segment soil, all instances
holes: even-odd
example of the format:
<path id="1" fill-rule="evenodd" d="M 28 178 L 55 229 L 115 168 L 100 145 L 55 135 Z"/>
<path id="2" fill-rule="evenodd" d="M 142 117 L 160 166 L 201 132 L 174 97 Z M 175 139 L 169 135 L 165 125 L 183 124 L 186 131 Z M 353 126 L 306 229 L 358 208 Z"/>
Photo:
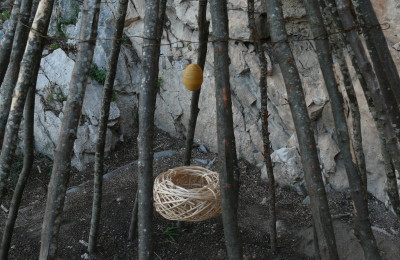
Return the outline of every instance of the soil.
<path id="1" fill-rule="evenodd" d="M 276 187 L 277 195 L 278 242 L 279 247 L 275 255 L 269 249 L 269 238 L 267 228 L 268 213 L 266 197 L 268 186 L 260 180 L 260 169 L 241 160 L 239 163 L 241 175 L 240 203 L 238 216 L 242 243 L 245 259 L 312 259 L 313 247 L 310 210 L 305 194 L 299 194 L 291 186 Z M 117 146 L 117 150 L 107 158 L 106 165 L 109 173 L 105 176 L 100 235 L 98 243 L 98 252 L 93 259 L 137 259 L 137 240 L 132 242 L 128 241 L 128 229 L 136 191 L 137 179 L 137 166 L 134 162 L 137 158 L 136 139 L 129 139 Z M 221 217 L 197 223 L 185 223 L 182 229 L 174 229 L 176 223 L 162 218 L 158 213 L 154 211 L 155 259 L 227 259 Z M 83 172 L 72 172 L 63 215 L 58 244 L 59 259 L 88 259 L 86 247 L 90 225 L 92 197 L 92 166 Z M 14 234 L 9 259 L 36 259 L 39 253 L 41 228 L 46 200 L 47 184 L 51 170 L 51 160 L 39 156 L 35 161 L 34 169 L 26 189 Z M 335 234 L 341 259 L 363 259 L 362 250 L 352 232 L 352 204 L 348 192 L 329 191 L 330 209 L 334 219 Z M 396 217 L 374 198 L 370 197 L 370 216 L 376 238 L 384 259 L 397 259 L 400 254 L 400 223 Z M 154 175 L 181 165 L 184 153 L 184 141 L 173 138 L 159 129 L 155 135 L 155 152 L 174 151 L 161 153 L 161 157 L 154 160 Z M 196 146 L 193 151 L 193 164 L 203 166 L 210 165 L 212 170 L 217 170 L 218 165 L 211 162 L 218 156 L 212 152 L 202 153 Z M 7 216 L 5 212 L 0 211 L 0 221 L 3 226 Z M 14 166 L 17 173 L 20 164 L 18 159 Z"/>

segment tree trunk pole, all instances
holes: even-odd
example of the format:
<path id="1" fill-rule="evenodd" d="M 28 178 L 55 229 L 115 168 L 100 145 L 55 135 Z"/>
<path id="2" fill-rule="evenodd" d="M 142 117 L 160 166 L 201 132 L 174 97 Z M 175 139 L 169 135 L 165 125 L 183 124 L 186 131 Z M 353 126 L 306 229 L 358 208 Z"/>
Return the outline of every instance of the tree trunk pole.
<path id="1" fill-rule="evenodd" d="M 92 215 L 90 232 L 89 237 L 88 250 L 90 254 L 94 253 L 96 248 L 97 242 L 101 210 L 102 194 L 104 167 L 104 153 L 106 138 L 108 120 L 114 84 L 122 41 L 121 40 L 123 33 L 125 19 L 128 7 L 128 0 L 120 0 L 118 5 L 117 16 L 115 24 L 116 28 L 113 35 L 114 40 L 112 43 L 111 53 L 109 57 L 107 74 L 103 91 L 103 95 L 100 119 L 98 131 L 98 136 L 96 145 L 95 164 L 94 189 L 93 198 Z"/>
<path id="2" fill-rule="evenodd" d="M 304 173 L 308 191 L 310 198 L 314 225 L 317 233 L 320 253 L 322 259 L 338 259 L 336 244 L 333 227 L 321 172 L 314 135 L 306 105 L 300 78 L 291 49 L 288 43 L 286 30 L 282 12 L 281 1 L 277 0 L 269 0 L 267 3 L 267 14 L 271 38 L 274 43 L 274 53 L 282 72 L 286 87 L 289 102 L 299 143 L 299 146 Z"/>
<path id="3" fill-rule="evenodd" d="M 398 156 L 400 152 L 398 145 L 398 140 L 396 137 L 396 132 L 397 126 L 393 126 L 392 117 L 387 114 L 387 103 L 386 103 L 376 80 L 376 77 L 362 43 L 357 33 L 353 30 L 355 23 L 349 8 L 348 3 L 344 0 L 337 0 L 337 8 L 343 27 L 346 31 L 346 40 L 351 50 L 350 54 L 352 57 L 353 64 L 362 76 L 360 79 L 366 82 L 360 82 L 362 87 L 378 129 L 380 133 L 380 138 L 382 147 L 382 151 L 385 161 L 385 165 L 390 165 L 390 158 L 393 162 L 395 169 L 400 170 L 400 160 Z M 396 213 L 400 218 L 400 201 L 395 173 L 390 171 L 391 167 L 386 166 L 386 171 L 388 183 L 388 194 Z M 389 155 L 389 158 L 384 155 Z"/>
<path id="4" fill-rule="evenodd" d="M 396 128 L 396 135 L 399 141 L 400 139 L 400 112 L 399 108 L 400 96 L 400 82 L 398 72 L 388 49 L 387 44 L 373 9 L 369 10 L 368 6 L 372 7 L 370 1 L 363 1 L 361 5 L 358 0 L 354 0 L 354 6 L 358 17 L 359 23 L 362 27 L 362 31 L 365 37 L 365 41 L 379 84 L 381 93 L 384 97 L 386 105 L 386 112 L 392 121 L 392 125 Z M 348 0 L 345 4 L 345 8 L 351 9 L 351 7 Z M 395 72 L 393 73 L 392 65 L 394 68 Z"/>
<path id="5" fill-rule="evenodd" d="M 65 194 L 70 175 L 70 166 L 74 143 L 76 136 L 84 96 L 88 78 L 88 71 L 92 62 L 93 54 L 96 42 L 98 21 L 100 6 L 100 0 L 86 0 L 84 3 L 82 21 L 79 38 L 82 40 L 79 44 L 77 57 L 71 79 L 68 99 L 65 106 L 58 144 L 54 152 L 54 161 L 51 178 L 49 185 L 46 207 L 41 237 L 41 246 L 39 259 L 43 260 L 56 258 L 57 244 L 57 240 L 65 198 Z"/>
<path id="6" fill-rule="evenodd" d="M 164 23 L 163 19 L 165 10 L 163 6 L 167 2 L 161 3 L 157 0 L 147 0 L 144 22 L 144 35 L 145 39 L 143 43 L 142 82 L 140 89 L 140 98 L 138 148 L 139 152 L 138 175 L 138 236 L 139 240 L 138 255 L 140 260 L 153 259 L 154 252 L 153 249 L 153 206 L 152 202 L 153 192 L 153 158 L 154 118 L 157 88 L 157 81 L 159 69 L 159 62 L 160 40 Z"/>
<path id="7" fill-rule="evenodd" d="M 137 189 L 135 196 L 134 206 L 132 212 L 132 213 L 129 230 L 128 233 L 128 238 L 131 242 L 132 241 L 134 240 L 137 232 L 138 224 L 138 191 Z M 158 19 L 157 28 L 157 39 L 158 43 L 161 43 L 161 40 L 165 23 L 166 11 L 166 6 L 167 0 L 160 0 L 159 7 Z"/>
<path id="8" fill-rule="evenodd" d="M 18 214 L 18 212 L 23 193 L 25 187 L 32 168 L 34 157 L 34 119 L 35 97 L 36 84 L 37 76 L 40 65 L 40 60 L 37 60 L 34 69 L 34 77 L 32 81 L 31 86 L 28 91 L 24 114 L 24 155 L 23 168 L 19 176 L 12 199 L 11 204 L 3 233 L 0 251 L 0 260 L 7 260 L 15 224 Z"/>
<path id="9" fill-rule="evenodd" d="M 0 45 L 0 85 L 2 84 L 8 65 L 10 58 L 10 56 L 12 49 L 14 37 L 18 22 L 18 17 L 20 13 L 21 1 L 22 0 L 14 0 L 10 18 L 9 20 L 8 29 L 7 29 L 3 38 Z"/>
<path id="10" fill-rule="evenodd" d="M 315 41 L 316 49 L 320 66 L 332 105 L 332 111 L 339 142 L 338 142 L 346 170 L 351 193 L 355 208 L 354 215 L 355 230 L 367 259 L 380 259 L 379 251 L 371 227 L 369 219 L 368 206 L 367 202 L 365 198 L 360 175 L 357 167 L 353 161 L 350 145 L 349 133 L 346 120 L 343 109 L 343 98 L 340 94 L 333 70 L 333 62 L 331 54 L 326 30 L 324 26 L 322 17 L 317 0 L 305 0 L 304 3 L 309 18 L 311 30 L 314 38 L 318 38 Z"/>
<path id="11" fill-rule="evenodd" d="M 34 76 L 32 70 L 36 61 L 41 59 L 44 38 L 41 36 L 46 34 L 48 27 L 54 0 L 42 0 L 39 4 L 37 14 L 32 25 L 32 29 L 29 35 L 28 42 L 21 64 L 18 80 L 16 85 L 12 102 L 4 139 L 0 156 L 0 204 L 4 193 L 4 189 L 5 183 L 10 173 L 11 162 L 15 152 L 18 136 L 18 132 L 24 108 L 27 93 Z"/>
<path id="12" fill-rule="evenodd" d="M 329 38 L 332 49 L 337 62 L 339 65 L 341 73 L 343 77 L 343 82 L 349 102 L 349 106 L 353 121 L 352 128 L 352 142 L 355 154 L 357 164 L 360 174 L 365 197 L 368 202 L 368 187 L 366 165 L 362 142 L 361 121 L 361 117 L 358 103 L 354 87 L 348 66 L 346 61 L 345 54 L 346 40 L 342 33 L 336 34 L 335 31 L 344 31 L 336 14 L 335 18 L 324 0 L 319 0 L 325 23 L 325 27 L 329 28 Z"/>
<path id="13" fill-rule="evenodd" d="M 385 77 L 389 82 L 388 91 L 393 93 L 398 105 L 400 104 L 400 77 L 393 59 L 390 52 L 384 35 L 371 2 L 370 0 L 352 0 L 358 19 L 363 27 L 363 33 L 365 37 L 367 47 L 371 53 L 371 58 L 373 61 L 375 70 L 376 69 L 382 70 L 386 77 Z"/>
<path id="14" fill-rule="evenodd" d="M 216 96 L 218 148 L 219 159 L 221 163 L 219 173 L 222 202 L 222 217 L 224 228 L 225 242 L 229 259 L 243 259 L 242 248 L 239 236 L 239 229 L 237 221 L 237 211 L 238 203 L 239 183 L 235 141 L 233 124 L 232 107 L 229 71 L 228 40 L 229 34 L 228 27 L 227 0 L 211 0 L 210 5 L 211 15 L 215 40 L 213 44 L 214 48 L 214 68 Z"/>
<path id="15" fill-rule="evenodd" d="M 207 0 L 199 0 L 198 20 L 199 34 L 199 45 L 198 52 L 197 63 L 204 72 L 205 60 L 206 62 L 207 49 L 209 30 L 209 23 L 206 19 Z M 184 165 L 190 165 L 191 158 L 191 154 L 193 143 L 196 125 L 197 118 L 199 111 L 198 105 L 201 89 L 193 92 L 192 95 L 190 110 L 190 116 L 185 146 Z"/>
<path id="16" fill-rule="evenodd" d="M 268 191 L 269 213 L 268 222 L 270 237 L 271 250 L 274 254 L 276 252 L 277 244 L 276 217 L 275 202 L 276 202 L 275 187 L 275 182 L 271 157 L 271 145 L 269 137 L 270 134 L 268 128 L 268 116 L 269 118 L 268 108 L 267 75 L 268 63 L 264 53 L 265 51 L 261 41 L 260 40 L 260 36 L 257 30 L 254 16 L 255 12 L 254 5 L 254 0 L 248 0 L 248 10 L 249 28 L 251 32 L 251 36 L 254 40 L 255 49 L 260 61 L 261 75 L 259 84 L 261 96 L 261 110 L 260 112 L 262 124 L 263 148 L 264 163 L 266 164 L 268 177 L 268 184 L 269 188 Z"/>
<path id="17" fill-rule="evenodd" d="M 31 26 L 36 12 L 39 0 L 31 1 L 33 0 L 23 0 L 21 4 L 20 16 L 18 24 L 16 29 L 10 58 L 10 62 L 4 77 L 0 91 L 0 148 L 4 140 L 3 139 L 5 130 L 12 100 L 13 91 L 17 81 L 20 68 L 20 64 L 25 50 L 30 30 L 27 26 Z"/>

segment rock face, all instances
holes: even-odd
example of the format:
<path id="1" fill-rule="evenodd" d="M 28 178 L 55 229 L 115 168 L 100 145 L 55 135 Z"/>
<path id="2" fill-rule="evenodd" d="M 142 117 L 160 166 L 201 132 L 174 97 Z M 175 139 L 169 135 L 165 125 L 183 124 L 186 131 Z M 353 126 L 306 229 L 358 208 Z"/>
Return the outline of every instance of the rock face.
<path id="1" fill-rule="evenodd" d="M 38 151 L 51 157 L 53 156 L 53 151 L 57 144 L 63 113 L 63 108 L 66 102 L 68 95 L 69 83 L 74 65 L 74 61 L 67 56 L 61 49 L 57 49 L 47 56 L 42 58 L 40 72 L 38 76 L 35 109 L 35 146 Z M 82 110 L 82 115 L 78 129 L 77 136 L 74 147 L 74 155 L 72 161 L 72 165 L 78 169 L 83 169 L 86 164 L 93 161 L 97 136 L 97 128 L 100 115 L 102 92 L 102 86 L 93 80 L 91 80 L 87 87 Z M 112 102 L 110 112 L 106 144 L 106 151 L 112 150 L 119 137 L 117 133 L 120 112 L 114 101 Z"/>
<path id="2" fill-rule="evenodd" d="M 185 137 L 189 118 L 191 93 L 184 88 L 181 80 L 183 70 L 187 65 L 196 61 L 198 44 L 197 11 L 197 1 L 168 1 L 166 23 L 162 39 L 160 62 L 159 84 L 155 121 L 157 126 L 173 135 L 181 138 Z M 243 0 L 230 0 L 228 4 L 230 37 L 237 40 L 229 40 L 230 70 L 234 123 L 238 156 L 256 164 L 266 174 L 262 153 L 261 123 L 259 114 L 260 106 L 260 93 L 258 87 L 260 75 L 259 62 L 254 50 L 247 25 L 247 3 Z M 348 187 L 347 178 L 338 148 L 329 99 L 318 65 L 315 49 L 311 41 L 294 41 L 291 45 L 301 74 L 306 101 L 315 129 L 315 137 L 318 144 L 321 167 L 325 181 L 336 189 L 344 189 Z M 113 102 L 106 148 L 111 150 L 120 132 L 121 136 L 132 136 L 131 128 L 136 124 L 136 115 L 141 75 L 142 38 L 138 37 L 142 35 L 145 6 L 145 0 L 132 0 L 129 4 L 128 15 L 125 22 L 125 34 L 130 38 L 130 43 L 124 43 L 118 65 L 118 74 L 115 83 L 116 102 Z M 42 152 L 51 156 L 57 139 L 63 107 L 74 62 L 74 55 L 65 53 L 60 48 L 43 58 L 38 84 L 36 119 L 36 146 Z M 301 187 L 304 181 L 291 113 L 286 100 L 287 96 L 280 69 L 274 62 L 273 58 L 269 57 L 268 86 L 271 138 L 275 168 L 275 176 L 280 184 Z M 376 129 L 357 81 L 355 82 L 361 108 L 363 141 L 367 164 L 370 192 L 379 199 L 387 202 L 385 191 L 385 176 Z M 101 95 L 101 86 L 92 79 L 88 86 L 78 136 L 74 149 L 74 165 L 80 169 L 93 158 L 94 147 Z M 200 110 L 195 140 L 204 144 L 212 150 L 217 151 L 214 74 L 213 61 L 213 47 L 210 42 L 204 72 L 204 79 L 199 106 Z M 381 21 L 390 23 L 390 29 L 385 31 L 395 62 L 400 65 L 400 19 L 398 15 L 400 7 L 396 0 L 374 0 Z M 79 36 L 80 14 L 78 9 L 65 0 L 59 0 L 54 10 L 58 16 L 53 18 L 51 33 L 56 34 L 60 28 L 66 36 L 74 38 Z M 288 31 L 292 39 L 311 38 L 305 11 L 301 0 L 284 0 L 283 5 Z M 111 38 L 114 26 L 114 15 L 117 2 L 102 4 L 99 26 L 99 38 Z M 111 40 L 98 40 L 93 61 L 101 68 L 107 68 L 107 56 L 110 52 Z M 263 37 L 268 38 L 268 31 L 265 25 L 265 14 L 256 14 L 257 22 Z M 256 1 L 256 9 L 262 9 L 261 1 Z M 76 47 L 76 41 L 69 40 L 71 47 Z M 211 25 L 210 39 L 213 38 Z M 180 40 L 194 41 L 189 43 Z M 76 24 L 70 22 L 75 20 Z"/>

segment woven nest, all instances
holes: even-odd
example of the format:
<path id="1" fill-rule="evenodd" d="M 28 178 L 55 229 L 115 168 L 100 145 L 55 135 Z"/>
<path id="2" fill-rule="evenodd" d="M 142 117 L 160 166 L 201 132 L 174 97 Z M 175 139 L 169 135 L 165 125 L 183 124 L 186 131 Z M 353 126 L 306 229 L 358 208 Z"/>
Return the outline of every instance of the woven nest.
<path id="1" fill-rule="evenodd" d="M 220 198 L 220 191 L 218 173 L 206 169 L 201 167 L 191 166 L 173 168 L 161 174 L 155 179 L 154 188 L 154 204 L 156 211 L 160 213 L 166 219 L 179 221 L 196 222 L 206 220 L 215 217 L 221 213 Z"/>

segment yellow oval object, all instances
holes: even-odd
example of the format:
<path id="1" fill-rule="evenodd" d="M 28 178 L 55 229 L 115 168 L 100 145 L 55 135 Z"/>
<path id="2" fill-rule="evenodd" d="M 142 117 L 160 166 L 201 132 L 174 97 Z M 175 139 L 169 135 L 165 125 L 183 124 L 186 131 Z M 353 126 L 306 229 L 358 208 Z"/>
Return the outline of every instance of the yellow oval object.
<path id="1" fill-rule="evenodd" d="M 203 74 L 202 70 L 199 65 L 195 64 L 189 64 L 185 69 L 183 73 L 183 83 L 188 90 L 195 91 L 199 90 L 202 84 L 203 80 Z"/>

